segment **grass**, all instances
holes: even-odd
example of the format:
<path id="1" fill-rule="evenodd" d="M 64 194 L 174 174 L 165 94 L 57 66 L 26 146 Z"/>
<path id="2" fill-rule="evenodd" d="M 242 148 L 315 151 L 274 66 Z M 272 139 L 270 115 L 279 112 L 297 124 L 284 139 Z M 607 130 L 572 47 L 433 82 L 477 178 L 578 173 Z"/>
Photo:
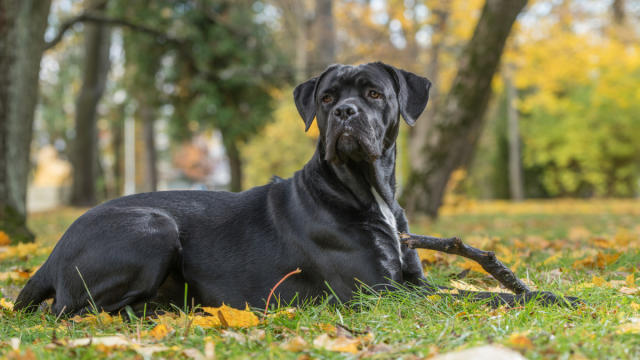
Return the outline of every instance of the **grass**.
<path id="1" fill-rule="evenodd" d="M 119 334 L 152 346 L 161 345 L 166 349 L 153 355 L 171 358 L 188 358 L 194 348 L 202 355 L 209 344 L 213 344 L 217 358 L 354 358 L 365 354 L 374 358 L 415 358 L 486 344 L 499 344 L 517 350 L 530 359 L 595 359 L 608 358 L 635 359 L 640 355 L 640 293 L 635 272 L 640 262 L 640 202 L 615 200 L 593 202 L 568 200 L 507 204 L 498 202 L 474 204 L 445 209 L 444 214 L 436 223 L 418 220 L 413 222 L 412 232 L 425 234 L 458 235 L 472 245 L 494 251 L 522 277 L 537 288 L 582 298 L 587 305 L 574 309 L 544 307 L 534 304 L 512 309 L 490 309 L 482 304 L 435 296 L 425 297 L 409 290 L 380 295 L 358 294 L 349 307 L 325 303 L 301 307 L 290 316 L 274 316 L 254 327 L 246 329 L 226 329 L 195 326 L 186 321 L 173 321 L 173 331 L 159 341 L 145 333 L 162 321 L 158 319 L 123 322 L 116 318 L 107 318 L 103 321 L 75 321 L 40 312 L 33 314 L 0 312 L 0 356 L 47 358 L 128 358 L 141 356 L 134 346 L 69 346 L 69 339 Z M 45 249 L 0 261 L 0 272 L 6 273 L 20 268 L 27 269 L 44 261 L 49 246 L 53 245 L 64 229 L 81 211 L 72 208 L 33 216 L 31 225 Z M 451 285 L 451 278 L 466 268 L 472 269 L 456 286 L 488 289 L 498 284 L 461 258 L 421 250 L 427 276 L 441 285 Z M 324 333 L 336 334 L 336 329 L 328 325 L 341 324 L 352 330 L 373 333 L 373 341 L 358 354 L 330 351 L 310 344 Z M 5 298 L 14 298 L 24 280 L 0 280 L 0 290 Z M 301 352 L 286 351 L 280 345 L 299 335 L 308 343 Z M 21 345 L 14 351 L 10 345 L 12 337 L 20 339 Z"/>

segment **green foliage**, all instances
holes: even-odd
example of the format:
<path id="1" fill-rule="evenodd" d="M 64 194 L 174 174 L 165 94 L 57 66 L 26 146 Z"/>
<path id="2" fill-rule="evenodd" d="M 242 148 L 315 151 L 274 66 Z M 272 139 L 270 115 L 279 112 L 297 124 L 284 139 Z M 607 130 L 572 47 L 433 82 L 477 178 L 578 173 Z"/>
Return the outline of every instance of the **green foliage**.
<path id="1" fill-rule="evenodd" d="M 243 147 L 242 151 L 245 161 L 246 186 L 255 186 L 267 183 L 272 176 L 276 175 L 285 178 L 290 177 L 296 171 L 302 168 L 311 157 L 315 150 L 316 126 L 312 127 L 308 133 L 304 133 L 304 124 L 299 115 L 292 98 L 291 91 L 286 91 L 281 95 L 274 113 L 275 121 L 267 126 L 256 136 Z"/>
<path id="2" fill-rule="evenodd" d="M 525 142 L 524 163 L 528 169 L 536 168 L 540 169 L 541 182 L 551 196 L 630 196 L 637 192 L 636 184 L 640 176 L 640 143 L 636 137 L 640 132 L 640 106 L 638 102 L 630 103 L 628 107 L 622 107 L 617 100 L 605 98 L 595 86 L 567 86 L 563 95 L 557 95 L 560 105 L 554 108 L 537 107 L 523 117 L 522 128 Z M 639 73 L 627 75 L 640 81 Z M 632 94 L 619 93 L 619 96 L 627 96 Z"/>

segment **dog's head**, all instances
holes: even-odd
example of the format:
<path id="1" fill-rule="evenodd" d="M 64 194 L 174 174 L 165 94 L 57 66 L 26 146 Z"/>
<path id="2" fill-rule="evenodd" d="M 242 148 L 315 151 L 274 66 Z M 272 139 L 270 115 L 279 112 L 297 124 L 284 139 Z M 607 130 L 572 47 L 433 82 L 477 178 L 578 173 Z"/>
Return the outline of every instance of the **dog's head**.
<path id="1" fill-rule="evenodd" d="M 413 125 L 427 104 L 430 85 L 429 80 L 398 68 L 378 62 L 355 66 L 343 65 L 332 65 L 320 75 L 297 86 L 294 92 L 296 106 L 308 129 L 316 117 L 326 161 L 344 162 L 348 160 L 373 162 L 390 146 L 395 142 L 398 132 L 400 114 L 409 125 Z"/>

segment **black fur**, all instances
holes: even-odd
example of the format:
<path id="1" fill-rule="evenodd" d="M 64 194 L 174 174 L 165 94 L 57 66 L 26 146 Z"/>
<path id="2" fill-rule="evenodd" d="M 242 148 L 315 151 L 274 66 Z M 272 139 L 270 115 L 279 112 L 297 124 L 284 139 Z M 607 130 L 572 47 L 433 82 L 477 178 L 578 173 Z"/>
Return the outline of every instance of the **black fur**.
<path id="1" fill-rule="evenodd" d="M 333 65 L 321 75 L 298 86 L 294 93 L 296 105 L 308 129 L 315 116 L 321 133 L 313 158 L 290 179 L 274 178 L 269 184 L 238 193 L 201 191 L 172 191 L 138 194 L 109 201 L 90 210 L 75 221 L 62 237 L 45 263 L 29 281 L 18 297 L 15 309 L 31 309 L 47 298 L 54 297 L 52 312 L 75 314 L 87 311 L 90 299 L 87 288 L 99 310 L 116 312 L 129 305 L 135 308 L 147 302 L 182 305 L 187 282 L 189 303 L 214 306 L 224 303 L 236 307 L 263 306 L 270 289 L 287 273 L 299 267 L 302 273 L 289 278 L 275 292 L 283 302 L 320 297 L 328 292 L 326 283 L 341 300 L 348 300 L 360 281 L 372 287 L 401 283 L 422 284 L 423 275 L 417 252 L 399 244 L 398 232 L 408 231 L 408 224 L 402 209 L 395 200 L 395 178 L 396 140 L 400 114 L 411 125 L 427 104 L 430 82 L 426 79 L 381 63 L 372 63 L 358 66 Z M 348 118 L 335 114 L 338 106 L 354 107 L 355 114 Z M 330 102 L 322 102 L 325 95 L 332 97 Z M 373 99 L 372 90 L 382 96 Z"/>

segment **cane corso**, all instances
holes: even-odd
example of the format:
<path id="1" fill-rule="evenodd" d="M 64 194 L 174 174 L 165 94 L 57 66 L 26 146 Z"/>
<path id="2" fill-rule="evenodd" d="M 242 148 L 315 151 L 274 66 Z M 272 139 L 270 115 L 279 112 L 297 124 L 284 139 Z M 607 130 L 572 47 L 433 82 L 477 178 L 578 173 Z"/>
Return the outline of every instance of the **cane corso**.
<path id="1" fill-rule="evenodd" d="M 286 274 L 299 267 L 303 272 L 287 279 L 275 292 L 282 301 L 319 298 L 330 292 L 343 301 L 349 299 L 361 283 L 373 288 L 405 283 L 423 285 L 424 276 L 417 252 L 400 244 L 398 232 L 408 232 L 407 218 L 395 198 L 396 141 L 401 117 L 412 126 L 427 104 L 430 82 L 424 77 L 378 62 L 356 66 L 332 65 L 320 75 L 297 86 L 294 91 L 295 103 L 308 131 L 315 117 L 320 134 L 315 154 L 303 168 L 288 179 L 276 179 L 269 184 L 238 193 L 215 191 L 170 191 L 136 194 L 109 201 L 88 211 L 73 223 L 59 241 L 49 258 L 30 280 L 17 298 L 15 309 L 33 309 L 44 300 L 53 297 L 52 312 L 74 314 L 87 311 L 90 299 L 102 311 L 117 312 L 129 305 L 135 309 L 145 303 L 182 305 L 188 291 L 188 302 L 214 307 L 224 303 L 236 307 L 263 306 L 271 288 Z M 512 295 L 502 294 L 497 298 L 508 303 L 517 299 Z"/>

